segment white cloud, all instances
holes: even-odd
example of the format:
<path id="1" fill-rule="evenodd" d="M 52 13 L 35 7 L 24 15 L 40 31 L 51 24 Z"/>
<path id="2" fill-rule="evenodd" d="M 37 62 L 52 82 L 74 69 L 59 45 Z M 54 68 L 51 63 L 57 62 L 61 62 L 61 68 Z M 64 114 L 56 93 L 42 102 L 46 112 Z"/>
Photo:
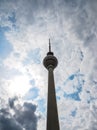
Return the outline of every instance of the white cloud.
<path id="1" fill-rule="evenodd" d="M 39 95 L 35 101 L 37 102 L 40 99 L 46 99 L 47 91 L 47 69 L 43 68 L 42 61 L 48 50 L 48 42 L 49 36 L 51 39 L 52 49 L 55 53 L 56 57 L 58 57 L 59 64 L 55 71 L 56 90 L 59 86 L 60 88 L 57 94 L 60 98 L 58 101 L 58 106 L 60 118 L 61 129 L 76 130 L 74 129 L 83 130 L 89 130 L 87 129 L 96 130 L 96 124 L 97 120 L 94 114 L 92 114 L 96 112 L 95 106 L 97 106 L 96 101 L 97 97 L 96 96 L 96 82 L 97 77 L 96 75 L 97 69 L 96 65 L 97 55 L 96 57 L 97 45 L 96 43 L 97 39 L 97 30 L 96 28 L 97 24 L 96 19 L 97 15 L 96 10 L 97 2 L 96 0 L 90 1 L 85 1 L 81 0 L 75 1 L 70 0 L 50 1 L 41 1 L 43 2 L 31 0 L 30 1 L 24 0 L 14 2 L 9 0 L 11 2 L 1 2 L 0 10 L 1 12 L 0 16 L 1 26 L 8 26 L 12 29 L 10 31 L 5 33 L 7 40 L 12 44 L 14 49 L 10 56 L 7 57 L 7 59 L 3 60 L 4 65 L 8 67 L 8 70 L 15 69 L 19 70 L 23 74 L 18 77 L 12 78 L 13 81 L 7 81 L 3 78 L 2 89 L 2 94 L 6 92 L 13 93 L 15 87 L 9 92 L 8 88 L 9 84 L 7 83 L 11 82 L 13 86 L 18 85 L 17 91 L 19 92 L 19 85 L 20 85 L 19 81 L 21 81 L 22 85 L 27 87 L 22 88 L 25 92 L 29 90 L 31 86 L 29 85 L 29 81 L 34 78 L 35 82 L 35 86 L 39 88 Z M 68 93 L 72 93 L 77 90 L 76 86 L 74 89 L 73 85 L 77 86 L 76 84 L 80 85 L 78 81 L 72 80 L 67 80 L 71 75 L 76 73 L 80 69 L 80 73 L 84 75 L 83 78 L 85 82 L 79 95 L 82 100 L 79 102 L 63 97 L 65 91 Z M 41 64 L 36 64 L 33 60 L 31 63 L 24 66 L 23 62 L 28 55 L 29 51 L 37 49 L 35 48 L 41 48 L 40 52 L 41 58 L 40 57 Z M 12 23 L 8 20 L 8 16 L 12 16 L 12 12 L 16 12 L 15 13 L 16 20 L 15 27 L 12 27 Z M 45 117 L 40 119 L 41 120 L 38 129 L 42 129 L 46 127 L 42 125 L 45 120 Z M 75 117 L 73 117 L 69 114 L 77 107 L 77 112 Z M 95 107 L 90 110 L 91 105 Z M 18 55 L 16 58 L 16 52 Z M 64 86 L 64 82 L 68 82 L 65 84 Z M 91 103 L 87 103 L 88 100 Z M 89 119 L 89 122 L 86 121 Z"/>

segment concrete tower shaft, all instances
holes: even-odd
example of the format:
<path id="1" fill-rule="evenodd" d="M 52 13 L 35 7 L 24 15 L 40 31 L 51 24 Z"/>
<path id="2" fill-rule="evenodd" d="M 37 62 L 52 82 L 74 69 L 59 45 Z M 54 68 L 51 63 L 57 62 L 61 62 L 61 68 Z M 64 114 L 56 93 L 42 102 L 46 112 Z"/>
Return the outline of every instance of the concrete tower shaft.
<path id="1" fill-rule="evenodd" d="M 57 107 L 56 94 L 55 89 L 54 76 L 53 71 L 56 67 L 58 63 L 58 61 L 56 57 L 54 55 L 52 51 L 51 53 L 50 39 L 49 41 L 49 52 L 48 52 L 46 57 L 44 58 L 43 63 L 46 68 L 48 71 L 48 92 L 47 107 L 47 129 L 45 130 L 59 130 L 59 125 L 58 112 Z"/>

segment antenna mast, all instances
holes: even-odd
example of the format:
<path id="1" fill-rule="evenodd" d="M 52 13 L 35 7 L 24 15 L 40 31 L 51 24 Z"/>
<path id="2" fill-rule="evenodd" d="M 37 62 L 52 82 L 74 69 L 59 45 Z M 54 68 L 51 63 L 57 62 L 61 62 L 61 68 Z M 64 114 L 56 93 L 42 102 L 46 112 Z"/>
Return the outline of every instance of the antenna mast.
<path id="1" fill-rule="evenodd" d="M 50 38 L 49 41 L 49 52 L 51 52 L 51 47 Z"/>

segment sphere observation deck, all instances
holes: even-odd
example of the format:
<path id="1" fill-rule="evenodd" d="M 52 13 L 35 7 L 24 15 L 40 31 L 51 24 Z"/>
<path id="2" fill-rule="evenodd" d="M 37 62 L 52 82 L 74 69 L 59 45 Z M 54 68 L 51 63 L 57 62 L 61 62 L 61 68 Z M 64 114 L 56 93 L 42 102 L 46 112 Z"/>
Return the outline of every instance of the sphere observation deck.
<path id="1" fill-rule="evenodd" d="M 43 61 L 43 65 L 48 69 L 50 68 L 55 69 L 58 64 L 58 60 L 57 59 L 54 55 L 52 51 L 51 53 L 51 49 L 50 42 L 49 43 L 49 52 L 48 52 L 46 57 L 45 57 Z"/>

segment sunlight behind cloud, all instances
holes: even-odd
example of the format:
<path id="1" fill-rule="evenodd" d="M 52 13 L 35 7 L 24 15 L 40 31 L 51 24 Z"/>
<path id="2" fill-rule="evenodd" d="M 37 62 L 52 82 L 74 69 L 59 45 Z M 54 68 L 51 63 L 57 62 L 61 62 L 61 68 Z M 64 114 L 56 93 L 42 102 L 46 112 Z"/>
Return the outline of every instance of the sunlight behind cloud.
<path id="1" fill-rule="evenodd" d="M 12 80 L 10 80 L 9 85 L 9 93 L 12 95 L 24 96 L 27 91 L 31 88 L 31 85 L 29 84 L 29 80 L 27 76 L 18 76 L 16 77 Z"/>

